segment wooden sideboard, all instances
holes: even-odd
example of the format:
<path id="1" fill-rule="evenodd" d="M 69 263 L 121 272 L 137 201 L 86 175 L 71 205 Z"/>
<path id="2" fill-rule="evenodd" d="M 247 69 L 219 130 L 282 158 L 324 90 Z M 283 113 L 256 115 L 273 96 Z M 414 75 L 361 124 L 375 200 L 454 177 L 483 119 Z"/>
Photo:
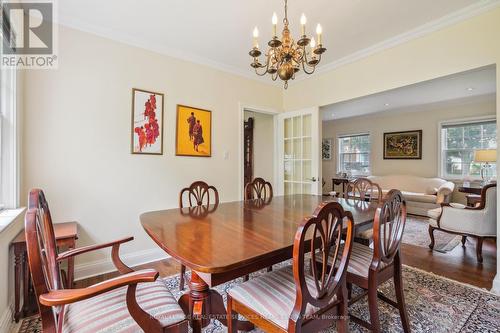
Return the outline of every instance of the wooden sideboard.
<path id="1" fill-rule="evenodd" d="M 17 323 L 22 316 L 30 314 L 30 299 L 31 284 L 31 280 L 29 268 L 24 230 L 22 230 L 11 243 L 13 247 L 14 253 L 15 276 L 14 280 L 15 284 L 15 301 L 14 318 Z M 56 238 L 56 244 L 58 248 L 74 249 L 76 247 L 77 233 L 77 222 L 68 222 L 64 223 L 54 224 L 54 230 Z M 74 258 L 69 258 L 67 264 L 67 270 L 64 274 L 66 277 L 66 286 L 72 286 L 74 279 Z M 23 307 L 20 309 L 21 288 L 23 292 Z M 36 312 L 37 305 L 34 310 Z"/>

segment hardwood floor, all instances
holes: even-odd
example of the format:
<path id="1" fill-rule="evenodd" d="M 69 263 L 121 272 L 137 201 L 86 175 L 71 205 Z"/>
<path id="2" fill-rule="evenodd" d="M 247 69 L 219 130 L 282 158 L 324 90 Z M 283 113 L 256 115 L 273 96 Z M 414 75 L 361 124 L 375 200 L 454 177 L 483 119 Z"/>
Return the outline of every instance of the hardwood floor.
<path id="1" fill-rule="evenodd" d="M 491 289 L 493 280 L 496 273 L 496 245 L 494 241 L 488 240 L 483 243 L 483 263 L 479 264 L 476 259 L 475 250 L 475 240 L 468 238 L 465 249 L 460 245 L 448 253 L 443 253 L 432 251 L 427 248 L 406 244 L 402 244 L 402 252 L 403 264 L 418 268 L 442 276 L 461 282 L 473 285 L 482 288 Z M 166 260 L 158 261 L 135 267 L 137 269 L 151 268 L 157 270 L 162 277 L 178 274 L 180 266 L 174 259 L 167 259 Z M 76 288 L 82 288 L 100 282 L 118 275 L 116 272 L 106 274 L 82 280 L 76 282 Z"/>

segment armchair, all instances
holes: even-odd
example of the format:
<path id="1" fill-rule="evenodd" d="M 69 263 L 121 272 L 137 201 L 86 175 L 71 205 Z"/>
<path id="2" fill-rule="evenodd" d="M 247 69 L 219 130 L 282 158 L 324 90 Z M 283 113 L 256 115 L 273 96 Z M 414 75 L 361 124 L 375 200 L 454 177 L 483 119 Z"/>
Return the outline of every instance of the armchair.
<path id="1" fill-rule="evenodd" d="M 496 184 L 488 184 L 482 190 L 480 204 L 474 207 L 445 203 L 441 203 L 441 207 L 430 211 L 429 233 L 431 241 L 429 246 L 432 250 L 434 246 L 434 230 L 440 230 L 449 233 L 462 235 L 462 245 L 465 246 L 466 236 L 474 237 L 477 239 L 476 254 L 478 262 L 482 262 L 482 246 L 484 238 L 496 238 L 496 213 L 497 209 L 496 204 Z"/>
<path id="2" fill-rule="evenodd" d="M 32 189 L 29 196 L 29 209 L 25 218 L 25 229 L 29 264 L 42 322 L 43 331 L 48 333 L 71 332 L 89 333 L 99 331 L 127 332 L 134 331 L 179 333 L 188 331 L 188 324 L 185 314 L 173 296 L 163 283 L 157 280 L 158 272 L 151 270 L 134 271 L 121 261 L 118 254 L 120 244 L 130 241 L 131 237 L 99 245 L 83 247 L 57 254 L 54 232 L 49 208 L 42 190 Z M 75 289 L 64 289 L 60 275 L 59 262 L 70 257 L 107 247 L 112 247 L 112 259 L 121 276 L 85 288 Z"/>

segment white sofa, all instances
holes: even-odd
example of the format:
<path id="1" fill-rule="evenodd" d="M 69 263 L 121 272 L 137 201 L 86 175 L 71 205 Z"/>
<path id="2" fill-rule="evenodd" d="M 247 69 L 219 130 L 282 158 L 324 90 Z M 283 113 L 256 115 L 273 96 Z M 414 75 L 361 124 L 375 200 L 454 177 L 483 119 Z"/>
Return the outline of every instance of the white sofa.
<path id="1" fill-rule="evenodd" d="M 455 184 L 440 178 L 429 178 L 406 175 L 389 175 L 387 176 L 369 176 L 368 178 L 373 182 L 377 183 L 382 189 L 384 196 L 390 189 L 397 189 L 401 191 L 405 198 L 407 203 L 407 213 L 430 217 L 429 211 L 440 207 L 440 203 L 449 203 Z"/>

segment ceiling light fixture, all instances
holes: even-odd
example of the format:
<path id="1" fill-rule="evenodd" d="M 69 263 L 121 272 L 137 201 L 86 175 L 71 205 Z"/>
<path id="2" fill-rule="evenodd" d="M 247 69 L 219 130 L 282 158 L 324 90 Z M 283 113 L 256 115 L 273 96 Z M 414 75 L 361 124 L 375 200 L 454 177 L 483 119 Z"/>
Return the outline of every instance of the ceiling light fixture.
<path id="1" fill-rule="evenodd" d="M 287 89 L 289 80 L 295 78 L 295 74 L 302 69 L 307 74 L 313 74 L 321 59 L 322 54 L 326 51 L 322 44 L 322 28 L 319 23 L 316 28 L 317 40 L 307 37 L 306 32 L 306 25 L 307 19 L 303 13 L 300 19 L 301 27 L 301 38 L 295 43 L 290 33 L 287 12 L 287 0 L 285 0 L 284 10 L 285 14 L 283 21 L 284 25 L 281 40 L 277 36 L 277 25 L 278 19 L 276 13 L 273 13 L 272 19 L 273 29 L 273 38 L 267 43 L 269 48 L 265 55 L 266 60 L 264 64 L 260 63 L 259 58 L 262 53 L 259 49 L 258 39 L 259 33 L 257 26 L 253 30 L 253 47 L 249 54 L 253 59 L 251 66 L 260 77 L 269 74 L 274 82 L 278 77 L 285 82 L 284 88 Z M 307 50 L 308 45 L 311 50 Z"/>
<path id="2" fill-rule="evenodd" d="M 466 89 L 469 91 L 473 91 L 475 89 L 471 87 L 470 87 Z"/>
<path id="3" fill-rule="evenodd" d="M 391 105 L 388 103 L 383 104 L 386 106 L 387 106 Z"/>

